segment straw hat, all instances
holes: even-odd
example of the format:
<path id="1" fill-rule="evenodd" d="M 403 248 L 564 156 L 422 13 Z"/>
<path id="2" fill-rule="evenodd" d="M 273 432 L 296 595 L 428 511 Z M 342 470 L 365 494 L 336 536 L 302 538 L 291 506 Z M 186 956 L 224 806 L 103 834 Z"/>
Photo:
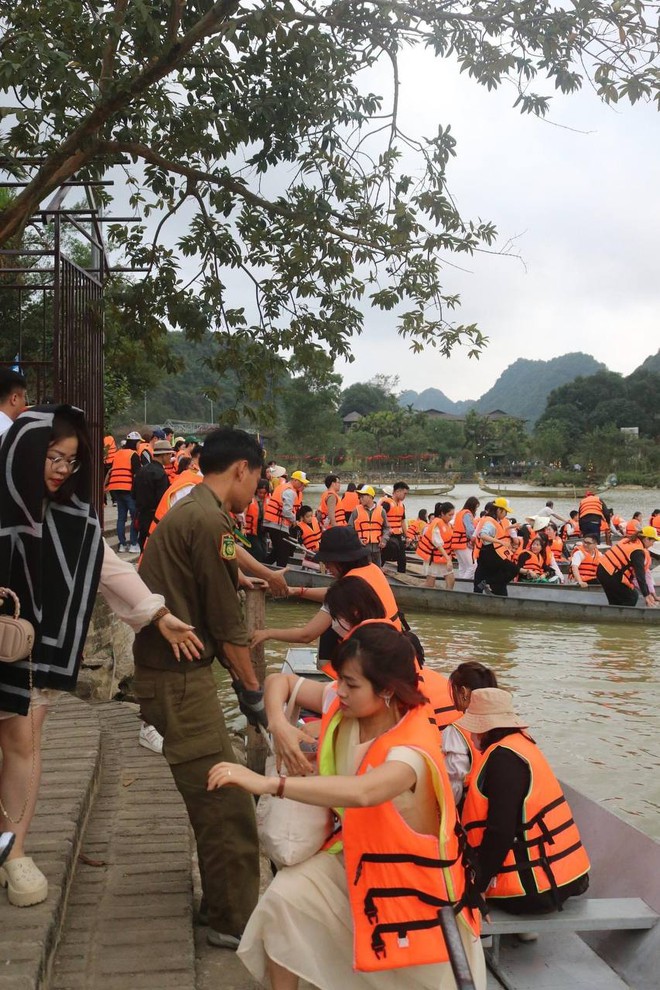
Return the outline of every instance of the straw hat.
<path id="1" fill-rule="evenodd" d="M 459 722 L 461 728 L 473 733 L 484 733 L 496 728 L 525 728 L 529 725 L 515 713 L 511 694 L 505 690 L 494 688 L 473 689 L 467 711 Z"/>

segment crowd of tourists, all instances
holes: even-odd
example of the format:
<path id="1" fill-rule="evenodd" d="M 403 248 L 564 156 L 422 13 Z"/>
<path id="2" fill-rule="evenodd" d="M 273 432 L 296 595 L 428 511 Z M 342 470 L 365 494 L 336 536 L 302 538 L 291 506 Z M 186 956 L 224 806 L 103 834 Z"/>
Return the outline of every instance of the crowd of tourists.
<path id="1" fill-rule="evenodd" d="M 475 660 L 460 664 L 448 678 L 426 666 L 423 645 L 402 617 L 382 568 L 383 556 L 401 563 L 410 543 L 444 551 L 447 559 L 462 522 L 467 539 L 457 552 L 481 540 L 474 581 L 495 583 L 490 549 L 519 575 L 534 572 L 530 559 L 499 557 L 499 546 L 513 539 L 508 504 L 496 498 L 479 518 L 473 499 L 458 521 L 452 503 L 439 503 L 416 536 L 405 523 L 405 483 L 377 502 L 373 485 L 349 486 L 342 496 L 338 477 L 329 475 L 318 510 L 302 502 L 308 480 L 304 472 L 265 464 L 257 439 L 240 430 L 216 429 L 199 445 L 194 438 L 131 435 L 114 451 L 106 437 L 107 491 L 135 528 L 128 541 L 119 531 L 120 550 L 143 549 L 138 570 L 105 543 L 90 497 L 92 455 L 83 412 L 68 405 L 27 408 L 24 388 L 10 412 L 0 448 L 0 584 L 9 610 L 14 592 L 35 635 L 29 654 L 0 665 L 0 881 L 13 905 L 28 907 L 48 897 L 47 878 L 25 849 L 39 791 L 41 727 L 59 692 L 74 690 L 96 592 L 136 631 L 134 689 L 144 721 L 162 736 L 162 751 L 188 812 L 196 842 L 203 893 L 200 914 L 210 945 L 237 951 L 252 975 L 271 990 L 295 990 L 301 977 L 322 990 L 410 987 L 414 990 L 449 990 L 456 987 L 439 912 L 451 908 L 477 990 L 487 985 L 479 921 L 493 902 L 513 913 L 552 911 L 588 888 L 590 864 L 561 785 L 494 671 Z M 293 814 L 302 815 L 306 807 L 328 809 L 315 853 L 282 868 L 259 900 L 259 843 L 252 795 L 290 800 Z M 213 660 L 228 668 L 241 710 L 251 724 L 271 731 L 279 774 L 256 774 L 236 761 L 214 681 Z M 278 596 L 310 597 L 320 608 L 306 628 L 259 631 L 250 640 L 237 590 L 261 580 Z M 282 673 L 269 676 L 263 691 L 251 663 L 250 646 L 265 638 L 319 642 L 319 658 L 329 678 L 325 685 Z M 288 586 L 282 571 L 267 566 L 254 548 L 281 564 L 289 561 L 292 533 L 335 578 L 329 589 Z M 644 527 L 619 541 L 626 570 L 638 577 L 636 552 L 651 539 Z M 309 715 L 302 726 L 284 716 L 292 694 Z M 540 532 L 529 528 L 530 555 Z"/>

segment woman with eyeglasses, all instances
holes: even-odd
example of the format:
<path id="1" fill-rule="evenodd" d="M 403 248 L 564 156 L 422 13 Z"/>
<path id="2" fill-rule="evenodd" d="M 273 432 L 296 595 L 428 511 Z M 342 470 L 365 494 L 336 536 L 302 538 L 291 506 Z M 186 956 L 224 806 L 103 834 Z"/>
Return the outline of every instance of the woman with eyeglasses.
<path id="1" fill-rule="evenodd" d="M 152 594 L 131 565 L 117 557 L 103 539 L 94 507 L 90 503 L 91 451 L 83 413 L 71 406 L 35 407 L 20 415 L 4 436 L 0 450 L 0 586 L 13 590 L 19 598 L 22 617 L 33 623 L 36 641 L 30 659 L 0 665 L 0 749 L 2 756 L 0 783 L 0 849 L 10 847 L 0 871 L 0 886 L 6 887 L 10 904 L 25 907 L 43 902 L 48 894 L 48 880 L 25 851 L 25 841 L 36 806 L 41 771 L 40 748 L 42 730 L 49 708 L 61 691 L 74 691 L 97 589 L 113 611 L 136 631 L 153 622 L 171 645 L 177 659 L 193 660 L 202 646 L 191 627 L 167 611 L 162 596 Z M 6 612 L 14 609 L 10 598 L 8 607 L 0 601 Z"/>

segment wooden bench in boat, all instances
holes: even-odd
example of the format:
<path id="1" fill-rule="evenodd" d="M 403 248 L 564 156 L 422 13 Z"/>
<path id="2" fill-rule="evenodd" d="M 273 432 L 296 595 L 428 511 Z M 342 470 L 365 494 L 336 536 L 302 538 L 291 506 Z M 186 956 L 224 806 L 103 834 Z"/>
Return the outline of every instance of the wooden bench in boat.
<path id="1" fill-rule="evenodd" d="M 543 914 L 513 915 L 495 907 L 490 909 L 490 920 L 482 922 L 482 937 L 492 936 L 492 945 L 486 955 L 488 966 L 504 988 L 511 988 L 511 984 L 503 975 L 499 967 L 500 936 L 537 933 L 541 936 L 561 932 L 571 933 L 652 929 L 660 919 L 659 915 L 641 899 L 633 897 L 611 898 L 593 898 L 575 897 L 565 902 L 562 911 Z"/>
<path id="2" fill-rule="evenodd" d="M 578 932 L 611 930 L 652 929 L 659 920 L 659 915 L 641 899 L 632 897 L 616 898 L 593 898 L 575 897 L 565 902 L 563 910 L 547 914 L 512 915 L 496 908 L 491 908 L 489 922 L 483 921 L 481 934 L 496 936 L 534 932 L 574 931 Z"/>

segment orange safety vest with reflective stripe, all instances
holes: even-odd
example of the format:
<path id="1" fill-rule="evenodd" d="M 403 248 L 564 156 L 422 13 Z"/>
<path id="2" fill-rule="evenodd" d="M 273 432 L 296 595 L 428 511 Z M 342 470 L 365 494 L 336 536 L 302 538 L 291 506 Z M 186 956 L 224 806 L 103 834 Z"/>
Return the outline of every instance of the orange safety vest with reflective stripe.
<path id="1" fill-rule="evenodd" d="M 201 483 L 203 476 L 200 472 L 197 472 L 187 469 L 180 474 L 176 476 L 176 480 L 164 493 L 156 509 L 153 520 L 150 526 L 148 535 L 152 534 L 158 524 L 171 507 L 171 500 L 173 496 L 184 488 Z"/>
<path id="2" fill-rule="evenodd" d="M 591 581 L 595 579 L 598 566 L 602 561 L 602 556 L 597 548 L 593 557 L 589 554 L 583 544 L 578 544 L 574 549 L 572 555 L 572 559 L 579 550 L 584 555 L 582 560 L 578 565 L 578 572 L 582 581 L 587 582 Z"/>
<path id="3" fill-rule="evenodd" d="M 361 567 L 353 568 L 345 573 L 345 578 L 350 576 L 360 578 L 368 584 L 376 594 L 385 608 L 386 617 L 393 622 L 398 630 L 402 632 L 402 625 L 398 605 L 391 587 L 381 568 L 375 564 L 371 563 Z"/>
<path id="4" fill-rule="evenodd" d="M 321 528 L 317 519 L 312 516 L 312 523 L 309 525 L 301 520 L 297 524 L 301 531 L 302 542 L 306 550 L 314 552 L 318 550 L 321 534 Z"/>
<path id="5" fill-rule="evenodd" d="M 336 492 L 328 490 L 322 494 L 318 511 L 322 518 L 322 524 L 324 528 L 330 527 L 328 507 L 328 497 L 332 495 L 335 499 L 334 514 L 335 512 L 335 525 L 346 525 L 346 518 L 344 510 L 342 506 L 342 500 Z"/>
<path id="6" fill-rule="evenodd" d="M 453 524 L 453 529 L 452 550 L 465 550 L 468 546 L 468 537 L 465 525 L 465 517 L 470 516 L 474 519 L 473 513 L 468 509 L 463 508 L 456 513 Z"/>
<path id="7" fill-rule="evenodd" d="M 131 491 L 133 484 L 133 472 L 131 466 L 132 457 L 137 453 L 134 449 L 119 448 L 114 455 L 106 487 L 108 491 Z"/>
<path id="8" fill-rule="evenodd" d="M 340 829 L 325 845 L 330 854 L 343 852 L 348 894 L 353 924 L 354 968 L 360 973 L 447 962 L 449 957 L 439 920 L 439 908 L 447 905 L 453 907 L 458 925 L 476 936 L 480 925 L 477 915 L 461 904 L 466 886 L 466 872 L 457 834 L 455 805 L 435 727 L 429 723 L 429 708 L 424 704 L 407 712 L 399 722 L 372 742 L 357 771 L 358 777 L 383 764 L 392 747 L 402 746 L 412 748 L 423 757 L 430 776 L 438 807 L 439 821 L 437 834 L 417 833 L 406 823 L 392 800 L 371 807 L 335 809 L 340 821 Z M 337 734 L 344 717 L 336 695 L 323 717 L 319 747 L 319 773 L 325 777 L 337 774 L 335 750 Z"/>
<path id="9" fill-rule="evenodd" d="M 117 445 L 113 435 L 108 435 L 103 438 L 104 454 L 104 460 L 106 463 L 112 461 L 114 455 L 117 451 Z"/>
<path id="10" fill-rule="evenodd" d="M 603 518 L 602 504 L 600 498 L 594 495 L 588 495 L 583 498 L 579 504 L 578 509 L 578 518 L 581 518 L 586 515 L 597 515 Z"/>
<path id="11" fill-rule="evenodd" d="M 302 504 L 302 491 L 296 491 L 291 482 L 278 485 L 277 489 L 267 497 L 264 509 L 264 525 L 271 525 L 284 526 L 288 525 L 288 520 L 285 520 L 283 514 L 283 503 L 282 498 L 285 491 L 290 490 L 294 492 L 294 499 L 292 509 L 294 518 Z"/>
<path id="12" fill-rule="evenodd" d="M 353 524 L 360 540 L 365 546 L 378 544 L 382 537 L 384 526 L 383 515 L 383 511 L 381 507 L 376 504 L 369 512 L 364 506 L 359 505 L 356 511 L 356 516 Z"/>
<path id="13" fill-rule="evenodd" d="M 392 535 L 402 535 L 404 531 L 405 515 L 405 508 L 403 502 L 397 502 L 387 497 L 380 501 L 387 504 L 382 506 L 385 510 Z M 389 509 L 385 507 L 389 504 Z"/>
<path id="14" fill-rule="evenodd" d="M 633 552 L 644 549 L 639 539 L 627 537 L 623 539 L 602 554 L 600 563 L 606 572 L 613 577 L 620 576 L 622 583 L 633 588 L 634 569 L 630 558 Z"/>
<path id="15" fill-rule="evenodd" d="M 530 785 L 522 806 L 522 824 L 498 874 L 491 881 L 486 893 L 487 899 L 525 896 L 531 885 L 540 893 L 560 888 L 589 872 L 590 864 L 571 811 L 558 781 L 544 756 L 534 742 L 520 733 L 513 733 L 488 748 L 467 793 L 461 818 L 469 845 L 476 848 L 481 845 L 487 823 L 488 797 L 480 790 L 489 758 L 498 747 L 509 749 L 525 761 L 530 771 Z M 526 874 L 527 890 L 523 884 L 522 873 Z"/>

